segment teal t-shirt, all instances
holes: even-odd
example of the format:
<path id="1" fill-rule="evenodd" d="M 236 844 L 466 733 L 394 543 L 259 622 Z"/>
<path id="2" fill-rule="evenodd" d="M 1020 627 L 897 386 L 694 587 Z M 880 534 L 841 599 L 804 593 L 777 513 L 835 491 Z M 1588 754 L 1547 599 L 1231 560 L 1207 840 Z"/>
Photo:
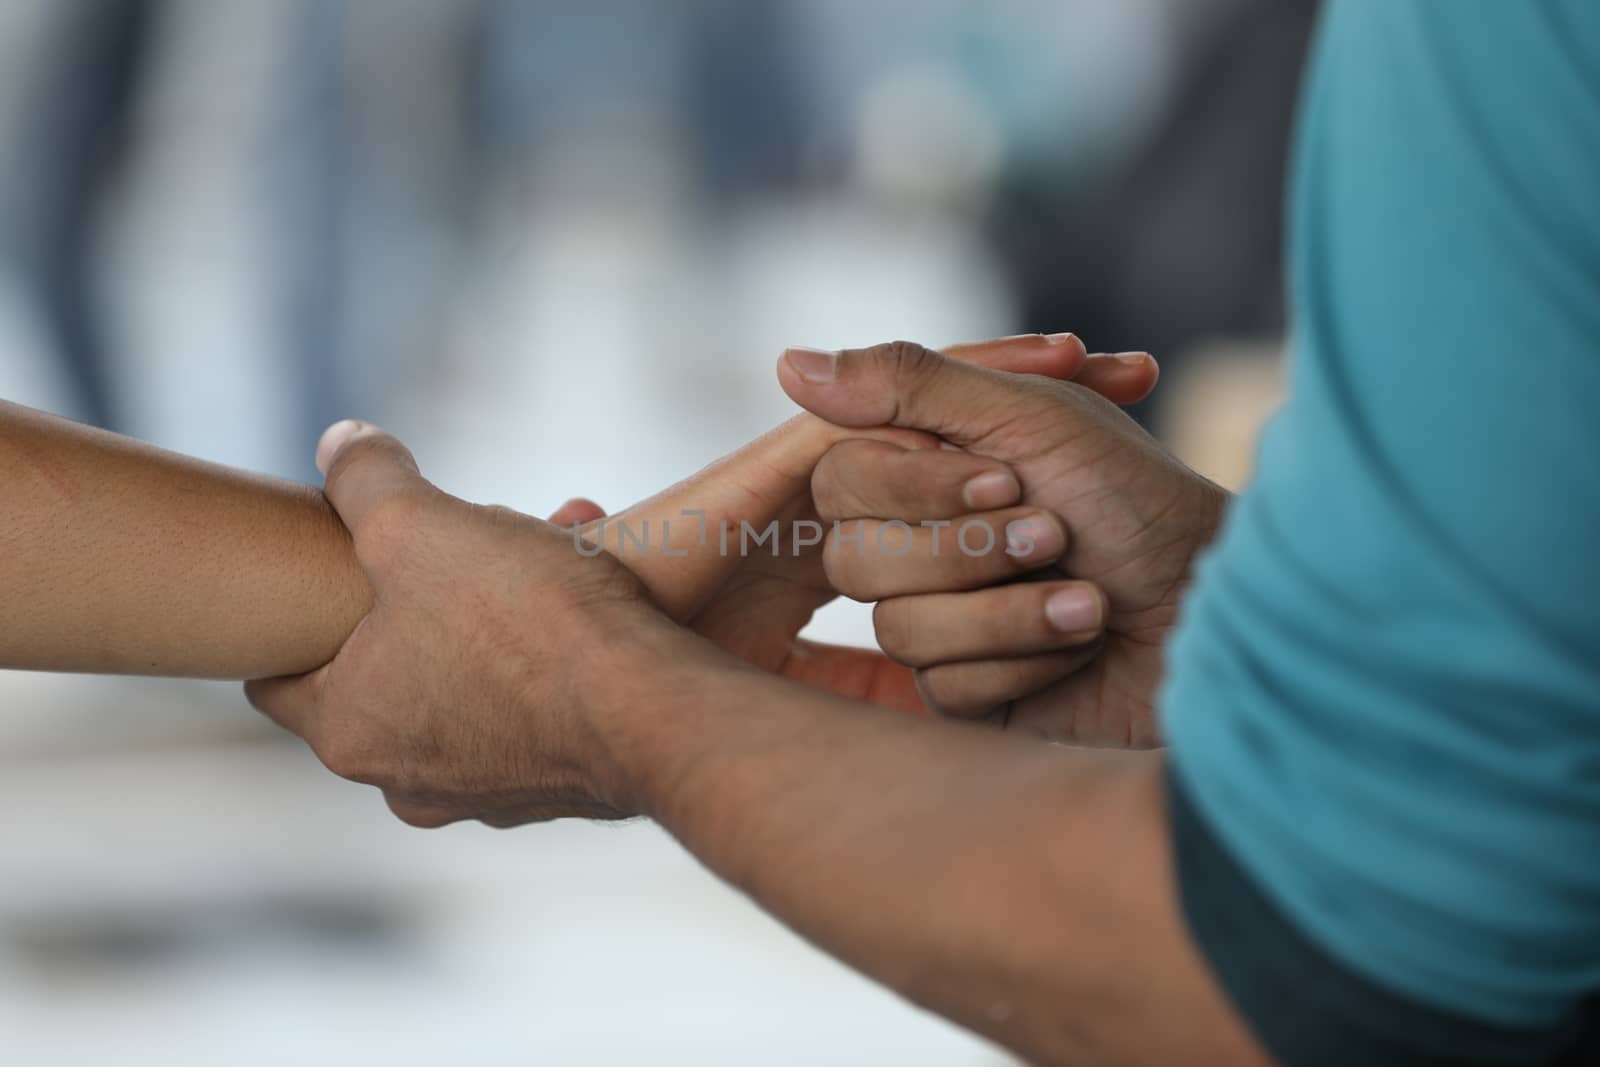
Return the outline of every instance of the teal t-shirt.
<path id="1" fill-rule="evenodd" d="M 1162 704 L 1177 786 L 1223 848 L 1301 935 L 1364 980 L 1428 1007 L 1506 1027 L 1552 1024 L 1600 989 L 1600 0 L 1334 0 L 1325 14 L 1306 90 L 1291 203 L 1294 330 L 1290 398 L 1262 437 L 1257 476 L 1204 563 L 1173 649 Z"/>

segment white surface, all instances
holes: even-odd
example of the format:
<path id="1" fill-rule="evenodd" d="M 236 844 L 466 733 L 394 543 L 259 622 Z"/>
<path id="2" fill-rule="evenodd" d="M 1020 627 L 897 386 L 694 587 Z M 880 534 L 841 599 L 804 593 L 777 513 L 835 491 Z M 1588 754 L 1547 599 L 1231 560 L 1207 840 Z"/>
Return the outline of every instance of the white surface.
<path id="1" fill-rule="evenodd" d="M 297 745 L 275 744 L 128 749 L 0 764 L 0 1062 L 15 1064 L 308 1065 L 813 1063 L 986 1065 L 1006 1062 L 998 1052 L 895 999 L 808 947 L 709 875 L 659 830 L 645 823 L 615 826 L 566 823 L 502 833 L 467 825 L 429 833 L 392 821 L 375 792 L 331 778 Z M 328 910 L 370 917 L 384 936 L 341 938 L 316 922 Z M 95 950 L 107 930 L 137 930 L 145 950 Z M 16 676 L 0 675 L 0 702 L 15 710 Z M 88 688 L 71 679 L 63 689 L 81 699 Z"/>

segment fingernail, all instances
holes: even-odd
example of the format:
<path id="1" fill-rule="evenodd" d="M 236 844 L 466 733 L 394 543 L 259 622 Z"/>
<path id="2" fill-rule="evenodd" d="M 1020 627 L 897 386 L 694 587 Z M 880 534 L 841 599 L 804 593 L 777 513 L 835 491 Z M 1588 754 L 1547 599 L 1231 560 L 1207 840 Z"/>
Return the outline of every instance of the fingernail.
<path id="1" fill-rule="evenodd" d="M 346 419 L 336 422 L 327 428 L 321 438 L 317 447 L 315 461 L 319 472 L 325 475 L 333 457 L 346 442 L 367 424 L 358 420 Z"/>
<path id="2" fill-rule="evenodd" d="M 1048 344 L 1057 346 L 1067 344 L 1071 342 L 1075 339 L 1075 335 L 1069 331 L 1065 333 L 1057 333 L 1049 335 L 1045 338 Z"/>
<path id="3" fill-rule="evenodd" d="M 1151 358 L 1148 353 L 1138 352 L 1125 352 L 1116 354 L 1112 357 L 1120 362 L 1129 365 L 1142 365 Z"/>
<path id="4" fill-rule="evenodd" d="M 1099 630 L 1103 626 L 1101 598 L 1095 588 L 1084 586 L 1070 586 L 1053 593 L 1045 602 L 1045 614 L 1052 627 L 1063 633 L 1074 633 Z"/>
<path id="5" fill-rule="evenodd" d="M 791 347 L 786 350 L 785 358 L 797 374 L 806 381 L 821 383 L 834 381 L 836 375 L 837 361 L 837 353 L 808 347 Z"/>
<path id="6" fill-rule="evenodd" d="M 962 498 L 965 505 L 970 511 L 985 511 L 1009 506 L 1021 497 L 1020 485 L 1016 477 L 1008 471 L 997 471 L 978 475 L 966 482 L 962 490 Z"/>
<path id="7" fill-rule="evenodd" d="M 1057 522 L 1044 515 L 1035 515 L 1008 524 L 1006 529 L 1007 543 L 1007 553 L 1017 559 L 1026 560 L 1052 559 L 1060 555 L 1065 546 L 1064 532 Z"/>

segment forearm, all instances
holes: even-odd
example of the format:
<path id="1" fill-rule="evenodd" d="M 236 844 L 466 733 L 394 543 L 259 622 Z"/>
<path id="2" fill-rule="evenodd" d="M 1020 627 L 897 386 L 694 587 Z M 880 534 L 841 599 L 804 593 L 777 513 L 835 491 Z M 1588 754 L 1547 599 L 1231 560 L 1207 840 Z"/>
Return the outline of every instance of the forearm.
<path id="1" fill-rule="evenodd" d="M 295 673 L 318 667 L 333 657 L 370 605 L 371 591 L 350 550 L 348 536 L 319 491 L 303 485 L 237 472 L 9 404 L 0 403 L 0 600 L 7 616 L 0 630 L 0 668 L 238 678 Z"/>
<path id="2" fill-rule="evenodd" d="M 710 867 L 810 939 L 910 998 L 1033 1058 L 1046 1062 L 1251 1064 L 1258 1055 L 1215 989 L 1180 924 L 1168 856 L 1160 756 L 1067 749 L 975 727 L 899 716 L 824 696 L 679 647 L 641 678 L 635 698 L 646 714 L 626 715 L 617 746 L 622 779 L 637 787 L 636 805 L 663 823 Z"/>
<path id="3" fill-rule="evenodd" d="M 177 455 L 131 440 L 0 401 L 0 599 L 9 614 L 0 636 L 0 668 L 236 678 L 297 674 L 328 663 L 371 606 L 371 590 L 356 561 L 347 533 L 321 493 L 307 486 L 252 475 Z M 798 416 L 713 466 L 588 530 L 638 575 L 662 609 L 680 621 L 689 617 L 739 563 L 738 553 L 723 550 L 718 532 L 725 527 L 763 529 L 807 485 L 813 465 L 844 432 L 809 416 Z M 655 547 L 630 549 L 622 536 L 623 526 Z"/>

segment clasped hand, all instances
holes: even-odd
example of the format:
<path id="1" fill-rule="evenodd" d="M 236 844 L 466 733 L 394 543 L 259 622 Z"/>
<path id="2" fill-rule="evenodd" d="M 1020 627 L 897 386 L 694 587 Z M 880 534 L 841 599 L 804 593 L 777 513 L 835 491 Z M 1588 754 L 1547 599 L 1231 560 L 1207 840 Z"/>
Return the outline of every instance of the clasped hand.
<path id="1" fill-rule="evenodd" d="M 1152 705 L 1163 643 L 1195 554 L 1214 534 L 1226 495 L 1174 460 L 1117 408 L 1153 387 L 1156 367 L 1147 355 L 1089 356 L 1074 336 L 1011 338 L 935 352 L 902 342 L 842 353 L 790 350 L 779 363 L 780 384 L 808 412 L 682 483 L 604 522 L 598 506 L 574 501 L 546 523 L 505 509 L 468 504 L 431 486 L 401 442 L 370 425 L 346 422 L 329 429 L 317 451 L 329 499 L 345 523 L 375 595 L 374 607 L 331 663 L 305 676 L 249 683 L 252 704 L 305 739 L 334 773 L 381 788 L 394 813 L 413 825 L 436 826 L 470 817 L 501 827 L 563 816 L 613 818 L 651 812 L 653 799 L 636 774 L 635 727 L 652 714 L 651 681 L 667 664 L 710 694 L 729 672 L 758 669 L 837 694 L 896 708 L 977 717 L 1073 743 L 1144 745 L 1158 741 Z M 663 528 L 689 511 L 718 526 L 815 523 L 829 533 L 814 545 L 731 553 L 679 520 L 664 551 L 630 553 L 620 534 L 629 520 Z M 880 652 L 815 645 L 797 636 L 818 608 L 838 594 L 874 603 Z M 987 551 L 964 551 L 955 538 L 970 530 Z M 882 552 L 884 526 L 907 535 Z M 575 535 L 611 551 L 575 552 Z"/>

